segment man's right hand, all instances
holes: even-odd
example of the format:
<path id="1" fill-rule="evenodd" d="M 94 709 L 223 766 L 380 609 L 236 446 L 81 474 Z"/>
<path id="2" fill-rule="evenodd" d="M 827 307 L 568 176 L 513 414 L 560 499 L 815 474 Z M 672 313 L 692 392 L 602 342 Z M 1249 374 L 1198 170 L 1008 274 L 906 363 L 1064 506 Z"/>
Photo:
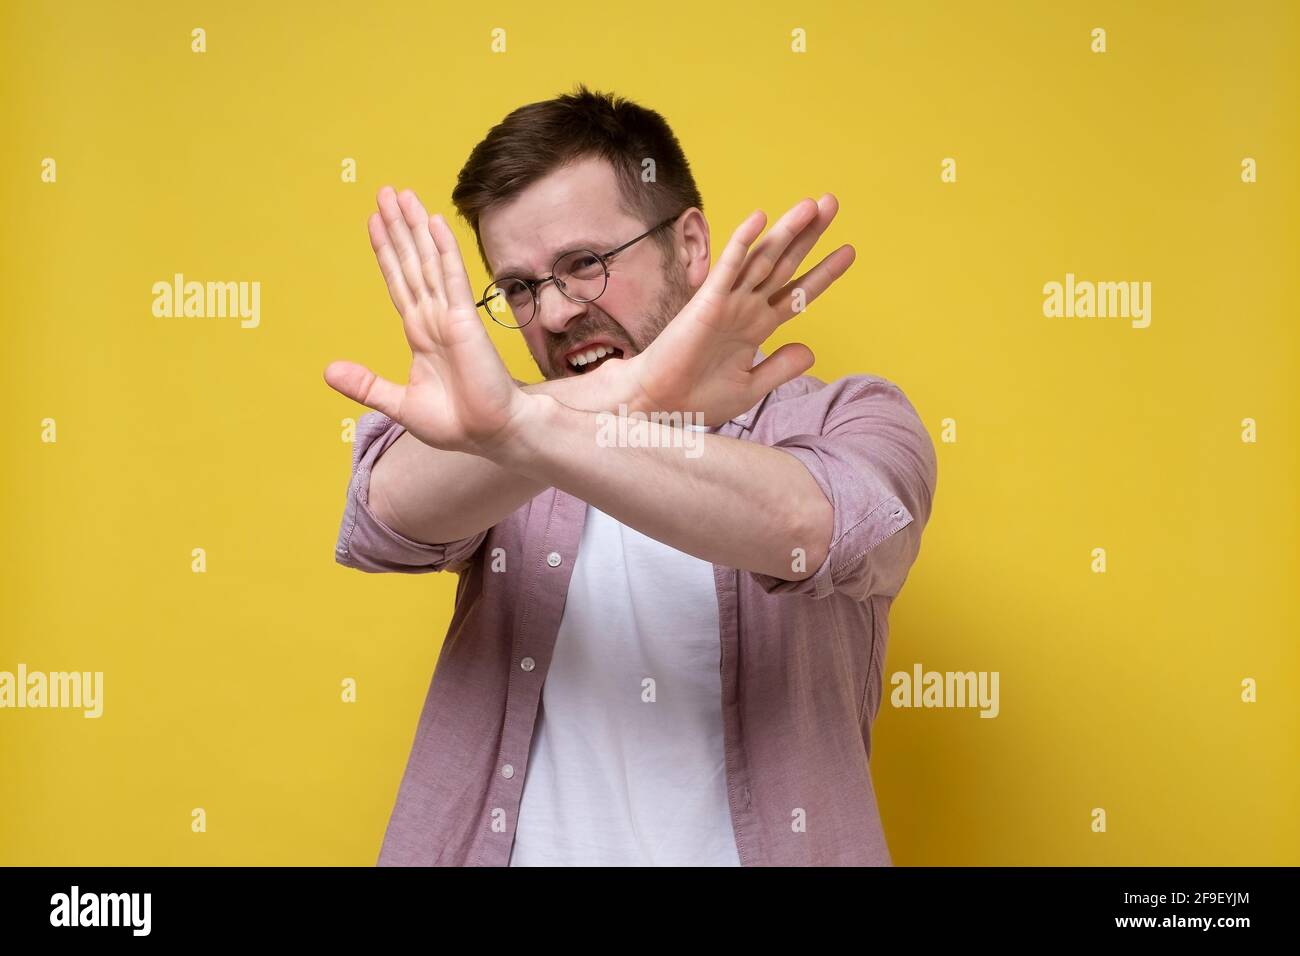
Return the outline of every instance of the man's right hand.
<path id="1" fill-rule="evenodd" d="M 509 376 L 478 315 L 454 235 L 442 217 L 430 218 L 413 193 L 384 187 L 376 198 L 380 210 L 367 221 L 371 245 L 411 348 L 412 362 L 408 385 L 400 386 L 353 362 L 332 362 L 323 374 L 328 384 L 344 395 L 385 415 L 406 429 L 373 464 L 367 491 L 370 506 L 378 520 L 411 539 L 432 544 L 454 542 L 486 529 L 545 488 L 537 482 L 501 468 L 484 455 L 509 433 L 518 411 L 537 402 L 536 392 L 585 411 L 614 410 L 623 399 L 614 377 L 595 373 L 522 387 Z"/>
<path id="2" fill-rule="evenodd" d="M 517 397 L 503 376 L 504 368 L 474 306 L 467 273 L 453 234 L 445 223 L 431 219 L 414 192 L 384 186 L 377 195 L 378 210 L 367 219 L 372 250 L 413 354 L 409 382 L 406 389 L 384 380 L 363 366 L 348 362 L 333 363 L 324 375 L 331 387 L 403 424 L 412 434 L 434 447 L 471 451 L 481 432 L 507 427 Z M 625 378 L 596 369 L 586 375 L 523 386 L 524 393 L 545 393 L 572 407 L 590 411 L 614 410 L 631 395 Z"/>

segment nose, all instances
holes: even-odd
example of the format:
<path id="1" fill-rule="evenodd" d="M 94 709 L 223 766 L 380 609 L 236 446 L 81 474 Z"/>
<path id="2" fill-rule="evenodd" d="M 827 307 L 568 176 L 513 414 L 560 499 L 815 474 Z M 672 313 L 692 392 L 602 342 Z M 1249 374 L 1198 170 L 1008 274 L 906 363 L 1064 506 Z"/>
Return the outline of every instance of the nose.
<path id="1" fill-rule="evenodd" d="M 551 281 L 542 286 L 538 291 L 537 309 L 538 313 L 534 318 L 548 331 L 558 334 L 564 332 L 573 319 L 584 314 L 588 304 L 573 301 L 560 292 L 555 282 Z"/>

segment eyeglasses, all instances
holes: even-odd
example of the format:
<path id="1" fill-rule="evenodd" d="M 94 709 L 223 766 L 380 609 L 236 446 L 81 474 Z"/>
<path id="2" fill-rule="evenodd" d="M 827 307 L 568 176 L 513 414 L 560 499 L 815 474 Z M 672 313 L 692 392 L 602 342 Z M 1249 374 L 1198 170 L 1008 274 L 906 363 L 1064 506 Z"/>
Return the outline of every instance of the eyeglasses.
<path id="1" fill-rule="evenodd" d="M 507 276 L 496 279 L 487 286 L 481 300 L 475 304 L 498 324 L 511 329 L 522 329 L 537 315 L 540 288 L 548 281 L 554 281 L 558 290 L 573 302 L 586 303 L 596 300 L 606 290 L 609 274 L 608 264 L 611 259 L 637 242 L 676 221 L 678 213 L 614 249 L 603 254 L 585 248 L 560 254 L 553 264 L 550 275 L 536 280 Z"/>

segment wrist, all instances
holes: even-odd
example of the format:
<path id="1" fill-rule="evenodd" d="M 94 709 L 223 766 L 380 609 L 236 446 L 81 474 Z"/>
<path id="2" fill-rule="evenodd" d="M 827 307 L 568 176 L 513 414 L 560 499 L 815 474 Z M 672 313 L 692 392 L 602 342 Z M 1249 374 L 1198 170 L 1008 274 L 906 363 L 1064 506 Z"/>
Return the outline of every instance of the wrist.
<path id="1" fill-rule="evenodd" d="M 564 405 L 577 410 L 593 412 L 616 412 L 620 405 L 632 407 L 631 391 L 624 387 L 628 376 L 621 374 L 613 368 L 601 368 L 591 373 L 549 380 L 525 386 L 522 390 L 531 395 L 545 395 Z"/>
<path id="2" fill-rule="evenodd" d="M 540 454 L 545 448 L 545 437 L 566 407 L 554 395 L 530 386 L 523 389 L 523 399 L 509 426 L 496 434 L 491 443 L 482 448 L 480 455 L 517 474 L 531 475 Z"/>

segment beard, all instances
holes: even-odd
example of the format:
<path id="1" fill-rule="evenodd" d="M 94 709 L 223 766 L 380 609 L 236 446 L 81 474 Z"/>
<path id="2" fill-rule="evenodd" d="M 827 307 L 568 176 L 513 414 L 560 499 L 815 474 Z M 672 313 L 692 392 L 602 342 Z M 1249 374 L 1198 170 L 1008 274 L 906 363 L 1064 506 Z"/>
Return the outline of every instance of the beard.
<path id="1" fill-rule="evenodd" d="M 598 337 L 607 338 L 622 351 L 622 358 L 626 359 L 646 348 L 684 307 L 693 294 L 681 263 L 674 260 L 672 268 L 665 271 L 663 288 L 634 330 L 628 328 L 597 307 L 597 301 L 589 304 L 587 314 L 575 320 L 561 333 L 547 332 L 543 345 L 549 367 L 545 368 L 534 358 L 540 372 L 547 380 L 565 377 L 567 363 L 564 357 L 569 350 L 587 340 Z"/>

